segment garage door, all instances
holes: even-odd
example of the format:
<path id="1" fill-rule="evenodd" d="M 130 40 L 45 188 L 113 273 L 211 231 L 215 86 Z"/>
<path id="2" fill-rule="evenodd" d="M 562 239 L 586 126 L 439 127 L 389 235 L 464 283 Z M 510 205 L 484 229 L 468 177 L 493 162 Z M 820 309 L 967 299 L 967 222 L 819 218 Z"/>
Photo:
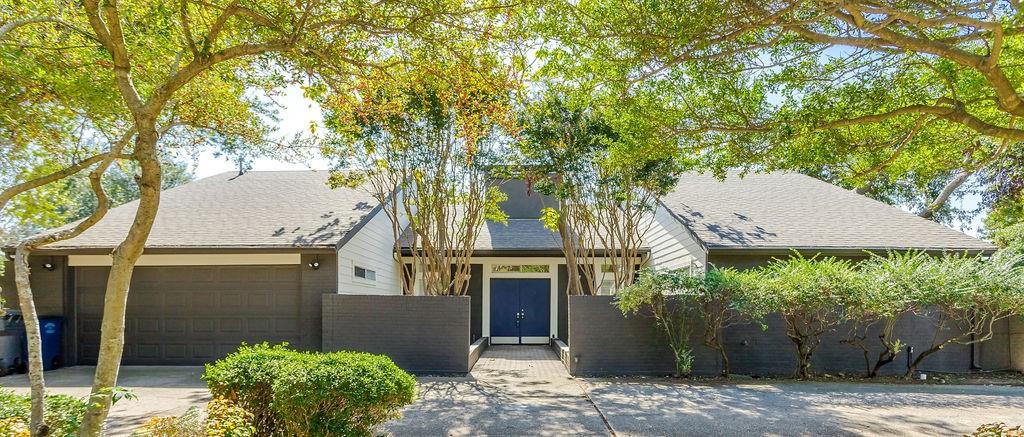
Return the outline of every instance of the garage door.
<path id="1" fill-rule="evenodd" d="M 299 344 L 299 265 L 278 266 L 229 266 L 139 267 L 134 274 L 128 303 L 123 364 L 144 364 L 194 365 L 213 361 L 237 349 L 242 342 L 251 344 L 265 341 Z M 109 267 L 75 267 L 75 275 L 79 364 L 93 364 L 97 360 L 104 292 Z"/>

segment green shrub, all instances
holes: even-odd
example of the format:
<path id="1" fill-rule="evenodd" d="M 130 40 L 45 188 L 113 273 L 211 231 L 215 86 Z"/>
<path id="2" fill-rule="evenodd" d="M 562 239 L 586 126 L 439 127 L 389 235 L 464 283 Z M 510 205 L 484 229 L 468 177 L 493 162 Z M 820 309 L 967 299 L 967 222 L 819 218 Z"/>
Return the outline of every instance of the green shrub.
<path id="1" fill-rule="evenodd" d="M 85 409 L 85 403 L 78 399 L 65 395 L 48 395 L 45 399 L 45 413 L 44 422 L 49 428 L 51 436 L 75 436 Z M 0 390 L 0 423 L 9 428 L 19 428 L 19 422 L 27 427 L 30 417 L 30 397 L 26 395 L 20 395 L 8 390 Z"/>
<path id="2" fill-rule="evenodd" d="M 207 437 L 203 430 L 203 420 L 201 414 L 200 409 L 196 407 L 191 407 L 186 412 L 179 416 L 167 416 L 153 417 L 149 419 L 138 429 L 132 433 L 132 437 Z"/>
<path id="3" fill-rule="evenodd" d="M 1019 426 L 1011 427 L 1007 426 L 1005 423 L 999 422 L 1000 423 L 983 424 L 974 432 L 969 437 L 1024 437 L 1024 427 Z"/>
<path id="4" fill-rule="evenodd" d="M 303 436 L 368 435 L 372 427 L 398 416 L 400 408 L 412 402 L 415 396 L 415 379 L 399 368 L 386 356 L 355 352 L 307 353 L 290 350 L 284 345 L 259 344 L 254 346 L 244 346 L 225 358 L 207 366 L 203 378 L 208 384 L 213 395 L 228 399 L 252 414 L 257 435 L 294 435 Z"/>
<path id="5" fill-rule="evenodd" d="M 618 292 L 615 299 L 615 303 L 624 315 L 636 314 L 642 311 L 654 318 L 656 324 L 665 336 L 674 355 L 677 376 L 687 376 L 691 374 L 694 356 L 689 344 L 689 338 L 694 325 L 693 316 L 699 307 L 698 297 L 703 287 L 703 278 L 690 275 L 686 270 L 677 270 L 660 272 L 648 269 L 641 272 L 634 283 Z"/>
<path id="6" fill-rule="evenodd" d="M 296 358 L 297 352 L 290 350 L 284 345 L 271 346 L 265 343 L 252 346 L 243 346 L 236 352 L 212 364 L 207 364 L 202 379 L 206 381 L 213 395 L 230 399 L 253 415 L 253 423 L 260 434 L 265 435 L 285 428 L 272 409 L 273 389 L 272 385 L 282 363 Z"/>
<path id="7" fill-rule="evenodd" d="M 252 423 L 253 421 L 253 415 L 230 400 L 222 398 L 218 398 L 206 404 L 207 416 L 205 427 L 206 437 L 251 437 L 256 435 L 256 430 Z"/>

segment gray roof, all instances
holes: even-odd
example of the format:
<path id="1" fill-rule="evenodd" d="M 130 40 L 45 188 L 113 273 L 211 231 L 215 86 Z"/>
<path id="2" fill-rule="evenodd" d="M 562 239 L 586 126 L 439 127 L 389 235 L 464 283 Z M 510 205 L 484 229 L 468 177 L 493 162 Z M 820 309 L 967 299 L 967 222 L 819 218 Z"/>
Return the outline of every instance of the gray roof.
<path id="1" fill-rule="evenodd" d="M 807 176 L 787 173 L 750 174 L 743 178 L 731 173 L 724 182 L 712 176 L 690 173 L 683 175 L 676 189 L 662 201 L 710 250 L 741 249 L 872 249 L 993 250 L 994 246 L 944 226 Z M 160 210 L 146 248 L 255 248 L 334 248 L 366 220 L 377 203 L 365 189 L 331 189 L 326 185 L 327 171 L 288 171 L 284 172 L 250 172 L 238 177 L 233 171 L 203 179 L 163 192 Z M 481 251 L 560 251 L 560 239 L 537 219 L 510 219 L 508 225 L 488 222 L 479 234 L 475 248 Z M 45 249 L 105 249 L 114 247 L 123 239 L 137 208 L 137 201 L 112 209 L 102 221 L 78 238 L 50 245 Z"/>
<path id="2" fill-rule="evenodd" d="M 474 251 L 526 251 L 538 252 L 561 251 L 560 239 L 557 233 L 546 228 L 541 220 L 534 218 L 519 218 L 517 219 L 508 219 L 506 224 L 486 221 L 479 231 L 474 246 Z M 406 227 L 402 235 L 402 247 L 408 250 L 412 234 L 411 228 Z"/>
<path id="3" fill-rule="evenodd" d="M 507 224 L 491 222 L 486 222 L 479 233 L 475 246 L 475 250 L 518 250 L 557 251 L 561 250 L 561 242 L 557 233 L 544 227 L 543 221 L 537 219 L 509 219 Z"/>
<path id="4" fill-rule="evenodd" d="M 760 174 L 748 174 L 742 178 L 736 173 L 730 173 L 723 182 L 711 175 L 691 173 L 684 174 L 674 191 L 664 198 L 663 203 L 713 251 L 717 248 L 800 249 L 852 249 L 995 250 L 993 245 L 942 225 L 850 191 L 802 174 L 776 172 Z"/>
<path id="5" fill-rule="evenodd" d="M 332 189 L 327 186 L 328 171 L 271 171 L 267 172 L 250 172 L 240 176 L 233 172 L 219 174 L 164 191 L 156 220 L 146 246 L 151 248 L 333 248 L 374 209 L 376 202 L 366 190 L 344 188 Z M 95 226 L 76 238 L 50 245 L 45 249 L 113 248 L 123 239 L 134 217 L 138 202 L 134 201 L 113 209 Z"/>

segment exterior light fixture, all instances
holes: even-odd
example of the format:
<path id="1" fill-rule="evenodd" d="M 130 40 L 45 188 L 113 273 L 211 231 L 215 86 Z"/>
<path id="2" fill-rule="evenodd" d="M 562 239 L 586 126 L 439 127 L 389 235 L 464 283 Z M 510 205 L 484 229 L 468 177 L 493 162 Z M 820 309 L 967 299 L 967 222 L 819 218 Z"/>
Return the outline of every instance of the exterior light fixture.
<path id="1" fill-rule="evenodd" d="M 42 266 L 45 270 L 50 271 L 54 271 L 55 269 L 55 265 L 52 260 L 52 257 L 50 260 L 42 264 Z"/>
<path id="2" fill-rule="evenodd" d="M 313 260 L 307 264 L 312 270 L 318 270 L 320 267 L 320 263 L 318 257 L 319 256 L 315 256 Z"/>

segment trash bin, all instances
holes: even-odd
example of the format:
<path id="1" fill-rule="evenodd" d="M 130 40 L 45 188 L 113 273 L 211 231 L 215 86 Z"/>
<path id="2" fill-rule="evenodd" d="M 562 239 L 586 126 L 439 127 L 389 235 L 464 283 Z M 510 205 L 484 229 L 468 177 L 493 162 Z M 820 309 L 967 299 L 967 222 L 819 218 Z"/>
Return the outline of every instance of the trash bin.
<path id="1" fill-rule="evenodd" d="M 0 376 L 16 372 L 24 373 L 25 365 L 24 357 L 22 355 L 22 335 L 9 332 L 5 332 L 0 335 Z"/>
<path id="2" fill-rule="evenodd" d="M 3 360 L 3 366 L 12 371 L 19 373 L 25 373 L 27 370 L 27 348 L 25 338 L 26 337 L 24 323 L 20 311 L 12 310 L 8 310 L 3 318 L 3 344 L 0 348 L 0 356 Z"/>
<path id="3" fill-rule="evenodd" d="M 64 362 L 62 354 L 62 337 L 64 318 L 59 316 L 39 316 L 39 322 L 41 339 L 43 370 L 47 371 L 62 367 Z M 12 359 L 11 363 L 17 363 L 15 371 L 23 373 L 27 370 L 28 356 L 27 337 L 23 319 L 20 312 L 10 311 L 4 318 L 4 325 L 5 335 L 15 335 L 19 339 L 20 347 L 20 359 Z"/>
<path id="4" fill-rule="evenodd" d="M 43 366 L 45 371 L 51 370 L 62 367 L 63 363 L 62 350 L 62 337 L 64 318 L 57 316 L 44 316 L 39 318 L 40 329 L 42 348 L 42 356 Z"/>

